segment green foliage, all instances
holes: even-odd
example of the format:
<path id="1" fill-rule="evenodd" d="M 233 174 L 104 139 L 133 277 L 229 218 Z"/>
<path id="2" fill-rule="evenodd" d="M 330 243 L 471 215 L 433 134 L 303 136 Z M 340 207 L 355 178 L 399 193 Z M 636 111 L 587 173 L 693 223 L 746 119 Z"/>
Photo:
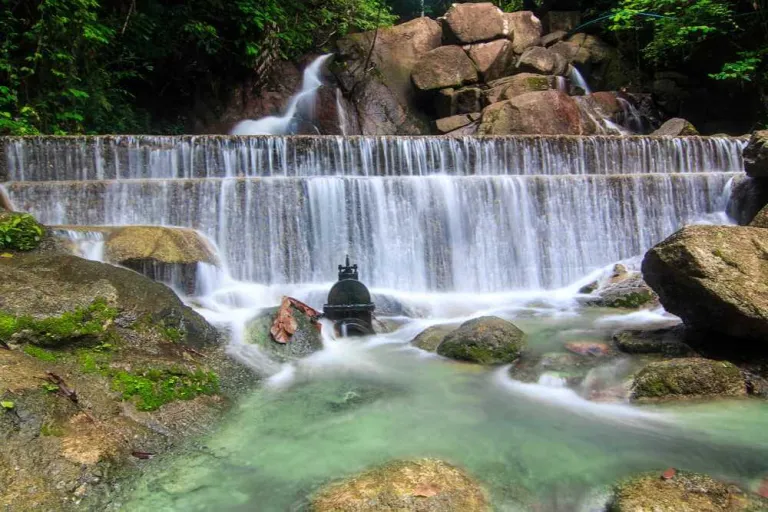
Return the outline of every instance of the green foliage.
<path id="1" fill-rule="evenodd" d="M 18 331 L 17 324 L 16 316 L 0 311 L 0 340 L 5 341 L 10 340 L 12 335 Z"/>
<path id="2" fill-rule="evenodd" d="M 41 425 L 40 429 L 40 433 L 42 436 L 57 437 L 62 437 L 64 434 L 64 428 L 60 425 L 50 422 L 46 422 Z"/>
<path id="3" fill-rule="evenodd" d="M 48 393 L 57 393 L 59 390 L 59 386 L 46 382 L 41 385 L 42 389 Z"/>
<path id="4" fill-rule="evenodd" d="M 28 345 L 23 348 L 23 350 L 25 353 L 31 356 L 46 362 L 55 362 L 59 359 L 57 355 L 49 351 L 39 347 L 32 345 Z"/>
<path id="5" fill-rule="evenodd" d="M 264 54 L 273 54 L 289 58 L 314 50 L 318 51 L 334 36 L 393 22 L 394 18 L 380 0 L 255 0 L 176 2 L 165 0 L 121 0 L 113 3 L 96 0 L 0 0 L 0 129 L 0 134 L 26 135 L 37 134 L 156 132 L 174 133 L 182 130 L 188 113 L 201 97 L 214 96 L 225 85 L 223 81 L 247 74 Z"/>
<path id="6" fill-rule="evenodd" d="M 15 403 L 12 401 L 0 401 L 0 407 L 5 410 L 8 411 L 13 410 L 15 407 Z"/>
<path id="7" fill-rule="evenodd" d="M 30 251 L 39 245 L 44 233 L 43 228 L 31 214 L 10 212 L 0 214 L 0 250 Z"/>
<path id="8" fill-rule="evenodd" d="M 189 400 L 201 395 L 209 395 L 217 393 L 219 388 L 218 377 L 215 373 L 198 370 L 192 373 L 181 369 L 171 370 L 148 369 L 144 371 L 134 373 L 123 371 L 118 372 L 113 376 L 112 386 L 114 390 L 120 392 L 124 400 L 134 399 L 137 409 L 144 411 L 152 411 L 167 403 L 177 400 Z"/>

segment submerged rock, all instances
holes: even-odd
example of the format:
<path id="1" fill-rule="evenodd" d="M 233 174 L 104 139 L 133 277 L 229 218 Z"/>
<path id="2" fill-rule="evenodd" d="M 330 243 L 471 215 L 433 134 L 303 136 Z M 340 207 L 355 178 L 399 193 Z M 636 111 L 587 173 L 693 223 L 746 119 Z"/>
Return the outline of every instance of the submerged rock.
<path id="1" fill-rule="evenodd" d="M 396 461 L 364 472 L 351 478 L 328 486 L 312 497 L 310 509 L 314 512 L 344 511 L 349 512 L 377 511 L 428 512 L 487 512 L 490 508 L 484 490 L 462 470 L 442 461 L 431 459 L 423 459 L 412 461 Z"/>
<path id="2" fill-rule="evenodd" d="M 416 336 L 411 342 L 411 344 L 423 350 L 431 352 L 435 352 L 446 336 L 456 329 L 456 325 L 448 325 L 443 324 L 432 326 L 426 329 Z"/>
<path id="3" fill-rule="evenodd" d="M 276 341 L 271 331 L 278 313 L 278 307 L 266 310 L 247 323 L 245 333 L 245 341 L 259 346 L 278 361 L 287 361 L 305 357 L 323 348 L 322 336 L 320 330 L 320 325 L 316 323 L 303 311 L 290 304 L 291 315 L 295 321 L 295 329 L 289 340 L 284 343 Z"/>
<path id="4" fill-rule="evenodd" d="M 686 399 L 702 397 L 737 397 L 746 396 L 747 390 L 744 376 L 739 368 L 729 362 L 698 358 L 682 358 L 665 361 L 652 362 L 640 371 L 633 379 L 631 396 L 632 400 L 661 399 Z"/>
<path id="5" fill-rule="evenodd" d="M 519 357 L 525 345 L 526 340 L 525 333 L 510 322 L 494 316 L 487 316 L 478 318 L 465 322 L 457 329 L 448 334 L 437 349 L 437 353 L 442 356 L 457 360 L 489 365 L 511 363 Z"/>
<path id="6" fill-rule="evenodd" d="M 614 343 L 621 352 L 632 354 L 662 354 L 666 356 L 689 356 L 695 353 L 684 341 L 685 337 L 685 328 L 681 326 L 676 326 L 671 328 L 648 330 L 626 330 L 617 332 L 613 336 Z"/>
<path id="7" fill-rule="evenodd" d="M 642 266 L 644 279 L 657 293 L 666 310 L 682 318 L 686 325 L 695 329 L 728 336 L 741 340 L 755 342 L 761 350 L 765 349 L 764 343 L 768 336 L 768 244 L 764 229 L 758 228 L 727 226 L 687 226 L 646 253 Z M 717 340 L 717 336 L 709 336 L 709 340 Z"/>
<path id="8" fill-rule="evenodd" d="M 663 476 L 660 472 L 647 473 L 626 479 L 614 487 L 612 500 L 608 509 L 613 512 L 637 512 L 641 511 L 666 512 L 730 512 L 767 510 L 768 500 L 752 493 L 744 491 L 733 485 L 718 481 L 706 475 L 683 471 L 666 471 Z"/>
<path id="9" fill-rule="evenodd" d="M 445 13 L 444 23 L 448 30 L 452 40 L 462 44 L 493 40 L 505 36 L 508 31 L 502 10 L 488 1 L 481 3 L 456 3 Z"/>
<path id="10" fill-rule="evenodd" d="M 700 135 L 697 129 L 687 120 L 680 118 L 672 118 L 667 121 L 659 128 L 652 133 L 653 136 L 691 136 Z"/>
<path id="11" fill-rule="evenodd" d="M 768 177 L 768 130 L 761 130 L 753 133 L 748 144 L 743 153 L 745 170 L 748 176 L 753 177 L 758 177 L 763 178 Z"/>

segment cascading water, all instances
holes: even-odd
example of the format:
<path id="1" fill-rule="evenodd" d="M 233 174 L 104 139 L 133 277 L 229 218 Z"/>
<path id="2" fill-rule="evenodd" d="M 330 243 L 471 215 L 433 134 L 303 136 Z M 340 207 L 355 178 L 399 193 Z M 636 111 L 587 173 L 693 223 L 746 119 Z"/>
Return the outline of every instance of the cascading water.
<path id="1" fill-rule="evenodd" d="M 407 138 L 275 137 L 239 138 L 201 137 L 103 137 L 83 139 L 11 139 L 6 148 L 11 182 L 6 185 L 12 200 L 49 224 L 158 224 L 192 227 L 203 231 L 217 243 L 235 278 L 267 284 L 325 282 L 340 253 L 350 252 L 366 270 L 366 279 L 372 286 L 417 291 L 437 290 L 479 292 L 561 287 L 604 265 L 642 252 L 687 222 L 722 209 L 719 201 L 726 183 L 741 167 L 741 140 L 720 138 L 663 139 L 614 137 Z"/>
<path id="2" fill-rule="evenodd" d="M 282 135 L 290 133 L 291 124 L 299 109 L 303 106 L 313 112 L 316 92 L 322 85 L 321 73 L 324 65 L 332 55 L 324 55 L 314 60 L 304 71 L 301 90 L 290 99 L 284 114 L 280 116 L 271 116 L 257 120 L 246 120 L 239 123 L 230 131 L 234 135 Z"/>
<path id="3" fill-rule="evenodd" d="M 346 109 L 344 105 L 343 99 L 343 95 L 341 89 L 336 88 L 335 92 L 336 100 L 336 108 L 338 115 L 338 119 L 339 129 L 342 135 L 343 136 L 347 136 L 349 131 L 348 124 L 349 126 Z"/>
<path id="4" fill-rule="evenodd" d="M 573 84 L 582 89 L 584 93 L 588 95 L 592 93 L 591 89 L 588 84 L 586 80 L 579 70 L 576 66 L 570 65 L 568 75 L 569 73 L 569 78 Z"/>

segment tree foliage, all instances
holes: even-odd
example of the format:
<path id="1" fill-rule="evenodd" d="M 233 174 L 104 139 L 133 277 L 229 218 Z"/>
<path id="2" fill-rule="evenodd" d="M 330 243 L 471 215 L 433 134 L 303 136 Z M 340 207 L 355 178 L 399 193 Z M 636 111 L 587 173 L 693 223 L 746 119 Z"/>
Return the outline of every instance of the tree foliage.
<path id="1" fill-rule="evenodd" d="M 356 30 L 367 30 L 394 20 L 380 0 L 193 0 L 182 2 L 164 0 L 0 0 L 0 134 L 76 133 L 173 132 L 183 129 L 183 114 L 198 97 L 214 94 L 232 80 L 246 74 L 267 50 L 285 58 L 291 58 L 311 50 L 321 50 L 332 37 Z"/>

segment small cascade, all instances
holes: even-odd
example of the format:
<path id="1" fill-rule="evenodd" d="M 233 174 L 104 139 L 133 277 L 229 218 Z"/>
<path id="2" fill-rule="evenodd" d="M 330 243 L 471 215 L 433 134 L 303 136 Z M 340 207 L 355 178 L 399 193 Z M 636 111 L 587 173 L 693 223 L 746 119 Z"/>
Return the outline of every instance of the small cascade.
<path id="1" fill-rule="evenodd" d="M 336 102 L 336 109 L 338 114 L 339 120 L 339 128 L 342 136 L 347 136 L 349 131 L 349 125 L 347 113 L 344 104 L 343 97 L 341 89 L 336 88 L 335 92 Z"/>
<path id="2" fill-rule="evenodd" d="M 102 231 L 90 231 L 77 229 L 53 228 L 54 235 L 71 241 L 74 246 L 76 254 L 83 258 L 95 261 L 104 262 L 106 234 Z"/>
<path id="3" fill-rule="evenodd" d="M 622 123 L 631 133 L 640 134 L 645 132 L 645 125 L 641 115 L 633 103 L 622 97 L 617 97 L 617 100 L 622 108 Z"/>
<path id="4" fill-rule="evenodd" d="M 256 120 L 247 120 L 239 122 L 232 130 L 232 135 L 283 135 L 291 133 L 291 124 L 300 107 L 307 108 L 313 113 L 316 93 L 322 84 L 321 74 L 323 66 L 332 55 L 328 54 L 315 59 L 304 71 L 301 90 L 291 98 L 283 116 L 271 116 Z"/>
<path id="5" fill-rule="evenodd" d="M 569 74 L 569 78 L 573 84 L 582 89 L 587 96 L 592 93 L 591 89 L 588 84 L 586 80 L 579 70 L 576 66 L 570 65 L 568 73 Z"/>

